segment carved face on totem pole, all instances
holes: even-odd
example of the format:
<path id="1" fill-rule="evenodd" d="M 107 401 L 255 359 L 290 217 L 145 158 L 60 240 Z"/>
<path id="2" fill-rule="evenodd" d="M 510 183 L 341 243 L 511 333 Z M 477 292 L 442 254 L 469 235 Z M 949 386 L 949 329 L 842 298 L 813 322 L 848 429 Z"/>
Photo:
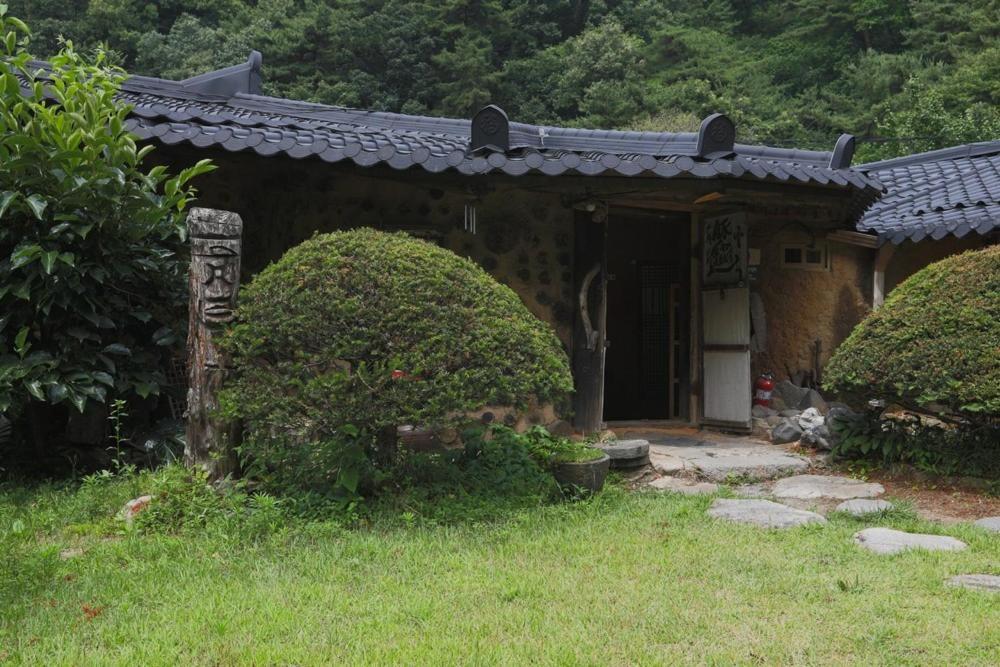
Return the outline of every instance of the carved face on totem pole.
<path id="1" fill-rule="evenodd" d="M 199 320 L 210 326 L 227 323 L 233 319 L 240 274 L 242 220 L 233 212 L 201 208 L 193 208 L 188 215 L 188 226 L 191 244 L 192 262 L 192 288 Z"/>

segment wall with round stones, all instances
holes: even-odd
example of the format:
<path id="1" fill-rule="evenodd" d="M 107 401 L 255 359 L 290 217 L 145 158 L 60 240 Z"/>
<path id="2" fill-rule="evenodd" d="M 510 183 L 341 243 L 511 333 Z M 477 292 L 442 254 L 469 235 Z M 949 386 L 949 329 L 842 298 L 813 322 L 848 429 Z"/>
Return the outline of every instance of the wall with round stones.
<path id="1" fill-rule="evenodd" d="M 220 169 L 198 179 L 199 205 L 237 211 L 244 219 L 244 281 L 286 251 L 316 233 L 366 226 L 389 231 L 405 231 L 437 243 L 475 261 L 518 294 L 532 313 L 553 326 L 566 347 L 570 347 L 573 317 L 573 210 L 564 206 L 557 194 L 528 192 L 507 180 L 491 183 L 494 187 L 478 193 L 464 190 L 466 183 L 479 185 L 483 179 L 461 180 L 451 177 L 427 180 L 408 179 L 406 173 L 389 170 L 343 170 L 323 163 L 224 154 L 213 156 Z M 466 205 L 476 207 L 476 232 L 466 228 Z"/>

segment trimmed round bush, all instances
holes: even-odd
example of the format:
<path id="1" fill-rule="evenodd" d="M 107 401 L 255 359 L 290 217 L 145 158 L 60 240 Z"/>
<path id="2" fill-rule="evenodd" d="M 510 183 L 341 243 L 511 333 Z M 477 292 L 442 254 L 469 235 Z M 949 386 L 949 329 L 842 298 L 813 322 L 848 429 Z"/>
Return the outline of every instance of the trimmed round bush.
<path id="1" fill-rule="evenodd" d="M 466 414 L 490 406 L 527 407 L 535 402 L 564 405 L 572 386 L 567 356 L 553 330 L 531 314 L 513 291 L 500 284 L 474 263 L 427 242 L 405 235 L 361 229 L 317 236 L 297 246 L 260 273 L 240 294 L 236 321 L 223 342 L 234 369 L 221 398 L 226 412 L 243 420 L 245 432 L 242 457 L 267 475 L 294 476 L 295 486 L 315 486 L 338 481 L 349 489 L 356 484 L 356 473 L 343 471 L 372 460 L 371 447 L 379 430 L 406 423 L 436 428 L 468 421 Z"/>
<path id="2" fill-rule="evenodd" d="M 863 398 L 880 398 L 915 410 L 947 415 L 980 424 L 996 423 L 1000 416 L 1000 245 L 968 252 L 927 266 L 893 290 L 883 307 L 867 317 L 838 349 L 826 368 L 826 387 L 842 394 Z"/>

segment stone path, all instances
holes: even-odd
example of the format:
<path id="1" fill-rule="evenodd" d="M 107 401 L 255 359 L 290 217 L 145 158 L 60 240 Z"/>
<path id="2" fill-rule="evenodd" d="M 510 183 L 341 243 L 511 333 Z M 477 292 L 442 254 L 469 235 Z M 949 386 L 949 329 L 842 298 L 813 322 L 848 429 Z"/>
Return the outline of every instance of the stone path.
<path id="1" fill-rule="evenodd" d="M 790 453 L 779 447 L 756 442 L 745 438 L 703 438 L 657 434 L 648 434 L 646 438 L 650 443 L 650 459 L 655 469 L 662 474 L 673 474 L 687 470 L 713 482 L 724 482 L 736 477 L 745 481 L 769 479 L 806 471 L 810 466 L 809 460 L 804 457 Z"/>
<path id="2" fill-rule="evenodd" d="M 868 515 L 881 513 L 893 509 L 893 504 L 884 500 L 879 500 L 859 498 L 845 501 L 836 506 L 836 511 L 848 513 L 858 517 L 863 517 Z"/>
<path id="3" fill-rule="evenodd" d="M 886 528 L 867 528 L 853 535 L 855 542 L 864 548 L 877 554 L 887 555 L 894 554 L 913 549 L 918 549 L 936 551 L 957 551 L 964 550 L 967 546 L 964 542 L 948 536 L 910 533 Z"/>
<path id="4" fill-rule="evenodd" d="M 974 525 L 993 532 L 1000 532 L 1000 516 L 995 517 L 988 517 L 980 519 L 974 522 Z"/>
<path id="5" fill-rule="evenodd" d="M 776 498 L 787 498 L 805 500 L 828 498 L 842 500 L 861 498 L 873 498 L 884 493 L 884 487 L 876 483 L 867 483 L 862 481 L 844 477 L 824 475 L 799 475 L 778 480 L 773 486 L 772 493 Z"/>
<path id="6" fill-rule="evenodd" d="M 687 495 L 709 495 L 717 492 L 720 488 L 718 484 L 709 482 L 698 482 L 676 477 L 665 476 L 649 483 L 648 486 L 657 490 L 681 493 Z"/>
<path id="7" fill-rule="evenodd" d="M 983 574 L 965 574 L 950 577 L 945 583 L 950 586 L 960 587 L 972 590 L 996 593 L 1000 593 L 1000 576 Z"/>
<path id="8" fill-rule="evenodd" d="M 826 519 L 816 513 L 797 509 L 767 500 L 751 499 L 720 499 L 715 500 L 708 511 L 710 516 L 735 522 L 755 525 L 767 528 L 786 528 L 813 523 L 826 524 Z"/>
<path id="9" fill-rule="evenodd" d="M 710 495 L 718 492 L 722 483 L 743 482 L 732 488 L 741 499 L 715 498 L 706 514 L 714 518 L 771 529 L 785 529 L 802 525 L 828 523 L 822 515 L 811 510 L 844 512 L 863 519 L 894 509 L 892 503 L 877 498 L 886 491 L 881 484 L 834 475 L 803 474 L 812 466 L 811 460 L 782 448 L 750 439 L 697 433 L 684 435 L 651 431 L 629 434 L 649 441 L 649 461 L 654 471 L 663 476 L 646 484 L 649 488 L 688 495 Z M 962 551 L 968 547 L 965 543 L 951 536 L 911 533 L 882 527 L 870 527 L 855 533 L 854 540 L 859 546 L 876 554 L 896 554 L 911 550 L 942 551 Z M 1000 574 L 962 574 L 947 579 L 947 585 L 991 593 L 1000 592 Z M 975 520 L 975 525 L 986 530 L 1000 532 L 999 516 Z"/>

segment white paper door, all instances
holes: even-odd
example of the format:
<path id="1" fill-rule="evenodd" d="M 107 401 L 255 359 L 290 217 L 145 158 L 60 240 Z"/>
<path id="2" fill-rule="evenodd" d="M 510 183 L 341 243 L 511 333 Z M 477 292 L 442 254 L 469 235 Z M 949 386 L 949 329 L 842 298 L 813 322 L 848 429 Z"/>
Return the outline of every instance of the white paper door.
<path id="1" fill-rule="evenodd" d="M 742 428 L 749 428 L 751 422 L 749 288 L 719 288 L 703 291 L 703 377 L 704 423 Z"/>
<path id="2" fill-rule="evenodd" d="M 749 428 L 751 423 L 749 290 L 747 286 L 747 232 L 745 215 L 738 212 L 704 220 L 702 246 L 703 380 L 703 423 L 740 428 Z"/>

